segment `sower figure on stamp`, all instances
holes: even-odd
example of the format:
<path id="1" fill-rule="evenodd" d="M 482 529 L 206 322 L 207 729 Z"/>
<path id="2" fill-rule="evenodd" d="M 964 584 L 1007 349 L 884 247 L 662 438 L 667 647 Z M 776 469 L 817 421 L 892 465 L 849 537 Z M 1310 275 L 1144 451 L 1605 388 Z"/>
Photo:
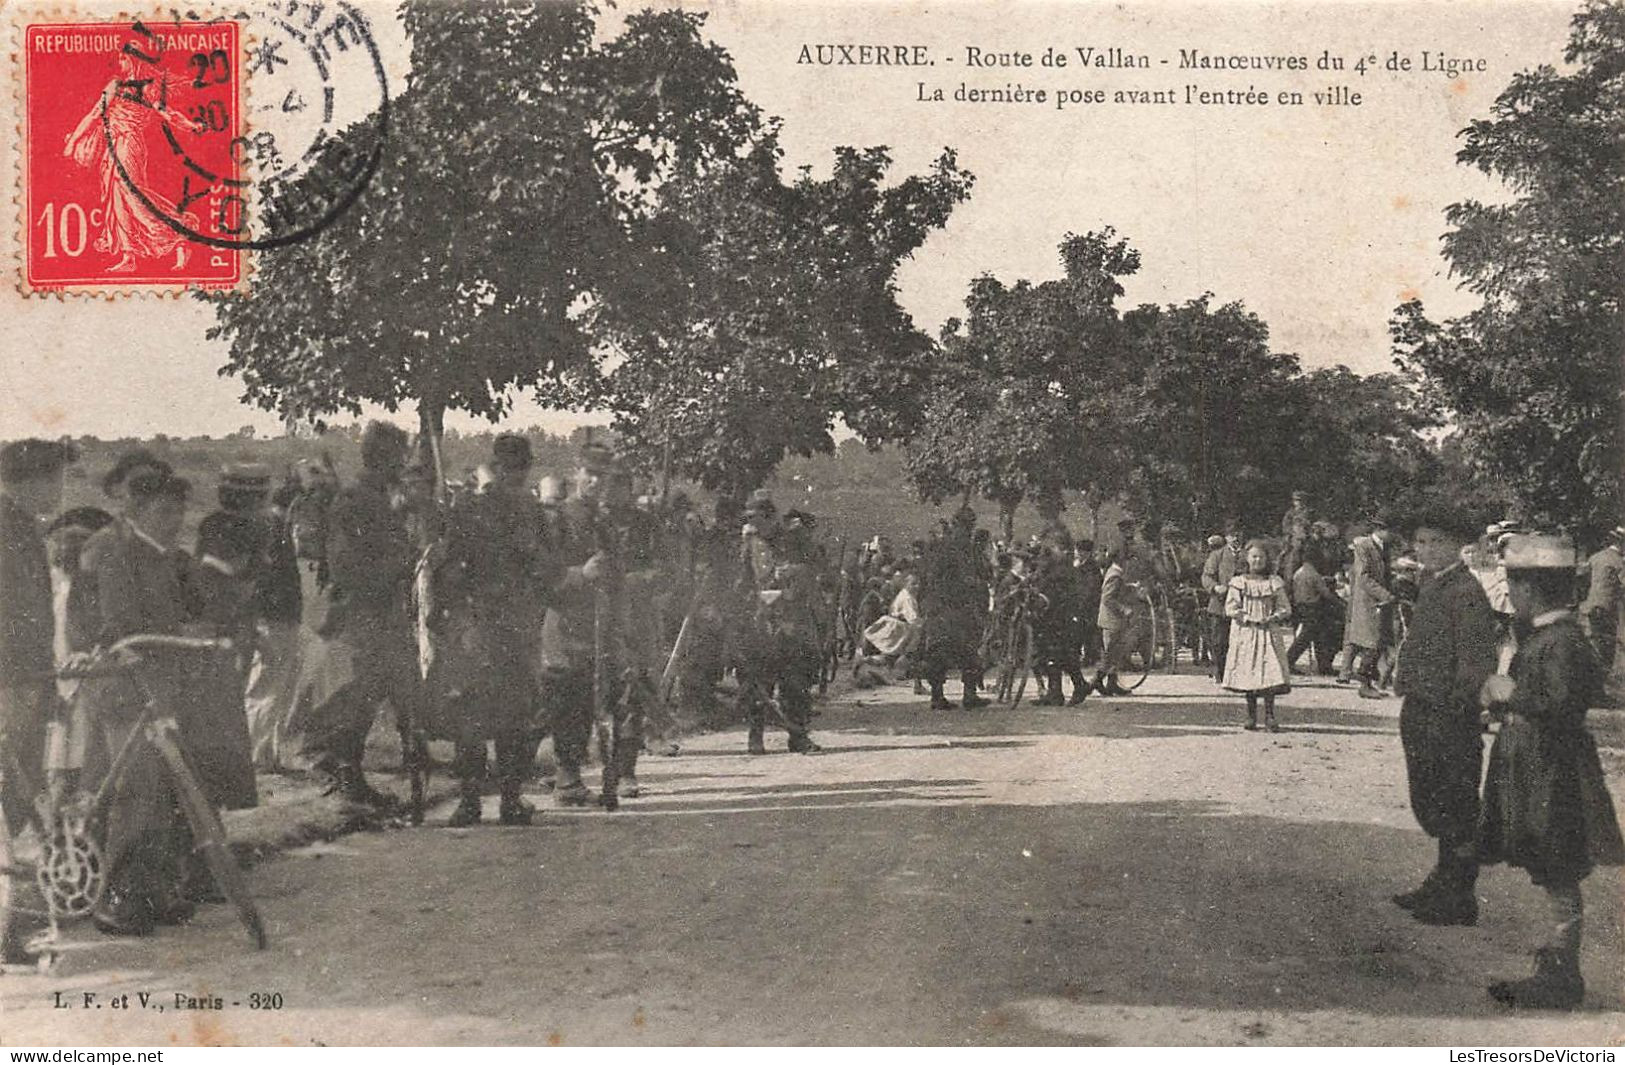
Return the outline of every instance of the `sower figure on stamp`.
<path id="1" fill-rule="evenodd" d="M 1484 863 L 1504 862 L 1525 869 L 1546 895 L 1550 916 L 1544 943 L 1535 952 L 1534 974 L 1526 979 L 1493 982 L 1487 990 L 1498 1002 L 1511 1007 L 1573 1009 L 1582 1003 L 1585 989 L 1580 967 L 1583 904 L 1580 883 L 1594 867 L 1625 865 L 1625 845 L 1585 715 L 1603 697 L 1601 668 L 1572 610 L 1576 552 L 1567 537 L 1519 534 L 1508 538 L 1503 551 L 1509 593 L 1518 620 L 1529 634 L 1521 643 L 1506 674 L 1490 675 L 1481 692 L 1481 702 L 1502 722 L 1490 753 L 1479 833 L 1479 858 Z"/>
<path id="2" fill-rule="evenodd" d="M 500 799 L 499 818 L 504 825 L 529 825 L 533 811 L 520 796 L 530 771 L 539 701 L 533 655 L 541 636 L 547 557 L 541 505 L 526 489 L 533 458 L 528 440 L 514 433 L 497 436 L 489 466 L 495 479 L 482 491 L 460 501 L 449 513 L 442 556 L 435 568 L 436 623 L 440 646 L 428 681 L 434 693 L 431 733 L 454 741 L 461 799 L 449 822 L 452 827 L 469 826 L 482 820 L 481 796 L 487 771 L 487 742 L 494 742 Z"/>
<path id="3" fill-rule="evenodd" d="M 395 801 L 372 788 L 361 771 L 365 742 L 381 703 L 389 702 L 399 721 L 418 718 L 422 695 L 414 635 L 408 606 L 417 553 L 410 539 L 405 516 L 392 499 L 406 465 L 409 441 L 405 432 L 385 422 L 369 423 L 361 441 L 363 472 L 357 483 L 340 491 L 329 508 L 326 532 L 326 562 L 329 584 L 328 609 L 318 632 L 322 644 L 302 666 L 301 697 L 309 706 L 304 750 L 316 769 L 329 777 L 333 789 L 350 801 L 380 807 L 392 806 Z"/>
<path id="4" fill-rule="evenodd" d="M 942 690 L 949 671 L 959 671 L 963 687 L 961 706 L 972 710 L 989 704 L 976 692 L 982 678 L 979 646 L 987 609 L 987 592 L 975 551 L 975 512 L 967 506 L 958 509 L 948 533 L 936 541 L 924 561 L 920 590 L 923 629 L 920 653 L 924 677 L 930 686 L 932 709 L 952 708 Z"/>
<path id="5" fill-rule="evenodd" d="M 1443 511 L 1419 518 L 1412 539 L 1424 575 L 1396 681 L 1401 696 L 1400 726 L 1412 808 L 1422 829 L 1437 841 L 1437 863 L 1420 887 L 1394 897 L 1393 901 L 1425 924 L 1474 924 L 1477 916 L 1475 852 L 1483 742 L 1477 693 L 1496 666 L 1499 635 L 1496 617 L 1481 586 L 1461 554 L 1476 540 L 1477 524 L 1455 512 Z"/>
<path id="6" fill-rule="evenodd" d="M 816 609 L 818 592 L 815 571 L 808 561 L 812 549 L 803 530 L 786 530 L 777 523 L 775 506 L 765 489 L 753 493 L 747 506 L 742 549 L 754 595 L 754 622 L 738 651 L 736 666 L 749 729 L 748 750 L 753 754 L 765 754 L 765 727 L 767 711 L 775 702 L 789 735 L 788 748 L 791 752 L 811 754 L 821 749 L 810 737 L 811 691 L 821 666 Z"/>

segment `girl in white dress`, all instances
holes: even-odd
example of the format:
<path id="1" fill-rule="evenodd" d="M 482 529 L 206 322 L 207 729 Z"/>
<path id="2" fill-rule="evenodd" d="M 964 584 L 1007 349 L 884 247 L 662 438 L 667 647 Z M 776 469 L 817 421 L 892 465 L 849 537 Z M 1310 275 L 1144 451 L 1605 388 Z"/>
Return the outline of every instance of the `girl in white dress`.
<path id="1" fill-rule="evenodd" d="M 1275 695 L 1290 692 L 1285 636 L 1292 610 L 1284 579 L 1274 573 L 1268 549 L 1262 540 L 1249 543 L 1245 556 L 1248 572 L 1232 578 L 1226 590 L 1225 613 L 1231 620 L 1230 641 L 1223 678 L 1224 688 L 1245 694 L 1248 712 L 1247 730 L 1256 730 L 1258 703 L 1262 696 L 1265 713 L 1265 727 L 1271 732 L 1279 731 L 1274 714 Z"/>

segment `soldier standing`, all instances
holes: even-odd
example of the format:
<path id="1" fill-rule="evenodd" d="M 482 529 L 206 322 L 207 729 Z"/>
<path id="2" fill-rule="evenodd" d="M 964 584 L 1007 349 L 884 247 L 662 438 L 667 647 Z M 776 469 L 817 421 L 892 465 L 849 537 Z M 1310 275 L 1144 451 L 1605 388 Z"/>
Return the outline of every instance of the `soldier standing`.
<path id="1" fill-rule="evenodd" d="M 930 686 L 932 709 L 952 709 L 942 689 L 949 670 L 959 671 L 963 687 L 961 707 L 972 710 L 989 704 L 976 693 L 981 680 L 980 643 L 986 620 L 988 590 L 975 545 L 975 512 L 969 507 L 959 508 L 947 533 L 933 544 L 924 561 L 920 590 L 923 628 L 920 651 L 924 677 Z"/>
<path id="2" fill-rule="evenodd" d="M 339 492 L 328 511 L 325 550 L 329 584 L 328 611 L 318 632 L 327 646 L 302 678 L 314 704 L 305 741 L 305 753 L 330 780 L 333 789 L 350 801 L 381 807 L 393 805 L 393 800 L 370 787 L 361 769 L 366 739 L 381 702 L 389 701 L 399 720 L 413 720 L 420 711 L 421 693 L 415 642 L 407 608 L 417 554 L 409 538 L 405 517 L 391 502 L 407 462 L 407 433 L 385 422 L 368 424 L 361 442 L 363 472 L 357 483 Z"/>
<path id="3" fill-rule="evenodd" d="M 530 772 L 538 696 L 532 656 L 542 628 L 542 601 L 548 562 L 540 503 L 526 490 L 532 462 L 530 444 L 524 437 L 506 432 L 495 439 L 490 467 L 494 478 L 484 491 L 469 497 L 451 511 L 443 556 L 436 568 L 436 595 L 443 646 L 430 677 L 439 697 L 437 731 L 454 741 L 461 800 L 449 823 L 454 828 L 477 824 L 482 817 L 481 797 L 487 766 L 487 741 L 494 741 L 500 797 L 499 820 L 504 825 L 529 825 L 534 810 L 521 799 L 521 789 Z"/>
<path id="4" fill-rule="evenodd" d="M 765 490 L 757 490 L 749 500 L 742 548 L 750 583 L 755 592 L 754 620 L 736 663 L 749 730 L 748 749 L 751 754 L 765 754 L 765 715 L 777 691 L 777 705 L 789 735 L 788 750 L 809 755 L 821 749 L 810 737 L 811 687 L 816 683 L 821 665 L 816 609 L 819 592 L 811 560 L 812 547 L 803 529 L 785 530 L 777 523 L 775 506 Z"/>
<path id="5" fill-rule="evenodd" d="M 1201 580 L 1202 589 L 1207 595 L 1206 613 L 1208 622 L 1209 645 L 1213 659 L 1214 680 L 1222 682 L 1229 642 L 1229 619 L 1224 616 L 1224 602 L 1230 580 L 1245 571 L 1241 553 L 1240 525 L 1232 519 L 1226 519 L 1224 545 L 1211 550 L 1204 563 Z"/>
<path id="6" fill-rule="evenodd" d="M 542 647 L 544 700 L 549 709 L 559 767 L 555 795 L 560 806 L 584 806 L 591 798 L 580 774 L 593 728 L 595 707 L 607 720 L 615 739 L 604 779 L 616 790 L 600 797 L 607 807 L 624 797 L 635 797 L 640 790 L 635 775 L 645 702 L 650 692 L 647 619 L 633 609 L 639 592 L 653 589 L 653 528 L 632 505 L 630 477 L 610 450 L 590 443 L 582 448 L 582 464 L 577 475 L 577 495 L 562 506 L 559 552 L 543 627 Z"/>
<path id="7" fill-rule="evenodd" d="M 1047 601 L 1047 606 L 1034 623 L 1034 640 L 1037 660 L 1044 671 L 1046 689 L 1034 705 L 1058 706 L 1063 704 L 1062 677 L 1063 673 L 1073 682 L 1073 694 L 1067 705 L 1079 705 L 1091 691 L 1090 683 L 1083 677 L 1079 657 L 1084 638 L 1083 618 L 1084 590 L 1078 571 L 1072 564 L 1072 545 L 1070 535 L 1064 527 L 1057 527 L 1044 534 L 1047 542 L 1039 562 L 1038 589 Z"/>

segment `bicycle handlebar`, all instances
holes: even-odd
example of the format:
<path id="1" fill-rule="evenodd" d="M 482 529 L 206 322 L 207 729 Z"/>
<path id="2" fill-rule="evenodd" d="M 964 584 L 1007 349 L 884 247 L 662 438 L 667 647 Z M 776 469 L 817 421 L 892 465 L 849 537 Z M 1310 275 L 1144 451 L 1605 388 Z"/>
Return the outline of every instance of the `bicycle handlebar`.
<path id="1" fill-rule="evenodd" d="M 111 662 L 106 659 L 122 652 L 133 653 L 156 650 L 175 650 L 229 652 L 235 649 L 235 643 L 229 638 L 188 637 L 157 634 L 134 634 L 113 643 L 101 659 L 85 665 L 69 665 L 48 675 L 47 678 L 80 679 L 124 675 L 134 668 L 131 663 Z"/>

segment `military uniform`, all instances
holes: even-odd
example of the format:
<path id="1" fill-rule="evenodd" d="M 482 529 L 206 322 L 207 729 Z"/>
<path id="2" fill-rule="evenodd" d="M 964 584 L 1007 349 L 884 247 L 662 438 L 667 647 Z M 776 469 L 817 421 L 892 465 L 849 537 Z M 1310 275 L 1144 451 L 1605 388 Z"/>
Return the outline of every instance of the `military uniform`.
<path id="1" fill-rule="evenodd" d="M 357 483 L 340 491 L 329 508 L 326 533 L 327 609 L 318 633 L 322 638 L 318 652 L 303 664 L 300 699 L 307 706 L 305 753 L 351 797 L 375 802 L 381 799 L 366 786 L 361 767 L 366 738 L 381 703 L 390 703 L 399 723 L 420 718 L 422 699 L 416 644 L 407 606 L 417 558 L 404 517 L 392 506 L 390 478 L 369 468 Z"/>
<path id="2" fill-rule="evenodd" d="M 957 524 L 933 543 L 923 562 L 920 587 L 920 606 L 923 617 L 920 656 L 923 676 L 931 687 L 933 705 L 942 709 L 948 705 L 942 689 L 949 671 L 959 671 L 963 686 L 962 705 L 968 709 L 985 703 L 975 693 L 981 679 L 980 643 L 986 623 L 987 583 L 979 565 L 969 525 Z"/>
<path id="3" fill-rule="evenodd" d="M 789 735 L 788 747 L 792 752 L 811 753 L 820 749 L 810 738 L 811 687 L 816 684 L 821 666 L 821 650 L 816 612 L 819 593 L 815 570 L 798 547 L 796 534 L 779 530 L 775 536 L 761 531 L 746 532 L 742 546 L 751 587 L 755 592 L 753 623 L 735 662 L 749 729 L 749 749 L 754 753 L 763 753 L 766 714 L 776 691 L 778 709 Z"/>
<path id="4" fill-rule="evenodd" d="M 497 772 L 505 820 L 525 820 L 519 793 L 530 771 L 539 707 L 535 656 L 542 629 L 544 595 L 550 576 L 541 505 L 526 493 L 495 488 L 461 501 L 448 515 L 444 553 L 435 569 L 435 634 L 439 645 L 429 677 L 428 735 L 454 741 L 457 751 L 456 772 L 462 783 L 465 820 L 478 820 L 480 788 L 486 772 L 486 742 L 494 740 Z"/>
<path id="5" fill-rule="evenodd" d="M 1239 547 L 1226 544 L 1210 552 L 1204 563 L 1201 580 L 1203 589 L 1208 595 L 1206 610 L 1210 648 L 1213 658 L 1215 680 L 1222 680 L 1228 650 L 1230 626 L 1223 609 L 1230 579 L 1246 570 Z"/>
<path id="6" fill-rule="evenodd" d="M 654 587 L 654 532 L 648 516 L 629 507 L 612 509 L 593 499 L 574 498 L 561 507 L 562 527 L 556 540 L 559 549 L 543 627 L 542 652 L 544 702 L 549 709 L 560 772 L 557 793 L 562 802 L 574 804 L 586 799 L 580 773 L 592 732 L 596 690 L 615 736 L 616 765 L 606 774 L 610 781 L 621 780 L 625 792 L 635 792 L 635 773 L 647 702 L 653 693 L 656 634 L 652 617 L 642 609 Z M 596 553 L 609 560 L 597 580 L 588 580 L 583 569 Z"/>
<path id="7" fill-rule="evenodd" d="M 1073 683 L 1072 705 L 1080 703 L 1092 689 L 1081 672 L 1080 650 L 1085 638 L 1084 619 L 1084 588 L 1077 569 L 1073 566 L 1069 550 L 1052 549 L 1046 552 L 1039 566 L 1036 588 L 1046 601 L 1045 607 L 1033 623 L 1035 660 L 1046 681 L 1047 690 L 1036 702 L 1040 705 L 1060 705 L 1062 701 L 1061 677 L 1064 673 Z"/>
<path id="8" fill-rule="evenodd" d="M 42 528 L 36 517 L 5 493 L 0 491 L 0 599 L 0 758 L 0 801 L 11 836 L 22 829 L 35 796 L 25 791 L 25 780 L 37 781 L 43 755 L 53 664 L 54 615 L 50 573 Z M 7 771 L 13 761 L 23 772 Z"/>

